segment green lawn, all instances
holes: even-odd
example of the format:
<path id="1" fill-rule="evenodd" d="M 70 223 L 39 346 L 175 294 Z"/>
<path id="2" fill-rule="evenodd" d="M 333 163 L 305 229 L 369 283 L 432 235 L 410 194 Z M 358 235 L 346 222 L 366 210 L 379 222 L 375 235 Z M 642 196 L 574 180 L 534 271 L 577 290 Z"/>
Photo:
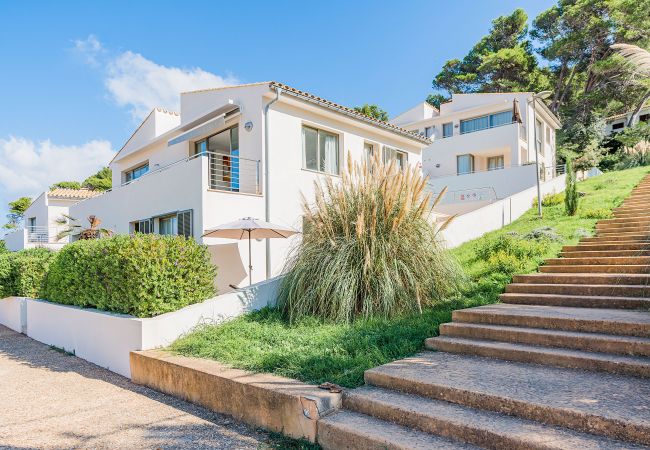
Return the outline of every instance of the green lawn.
<path id="1" fill-rule="evenodd" d="M 437 335 L 439 324 L 450 321 L 452 310 L 496 302 L 505 285 L 510 282 L 511 276 L 506 272 L 494 269 L 482 258 L 477 257 L 476 250 L 498 236 L 513 232 L 523 235 L 543 227 L 551 227 L 553 233 L 559 235 L 557 240 L 543 240 L 543 254 L 523 260 L 521 272 L 534 272 L 542 260 L 557 255 L 562 246 L 576 242 L 584 234 L 591 233 L 596 222 L 622 201 L 650 169 L 646 167 L 610 173 L 579 183 L 578 190 L 586 194 L 581 199 L 578 215 L 571 217 L 565 216 L 563 203 L 553 206 L 544 207 L 544 219 L 536 218 L 536 209 L 532 209 L 512 224 L 461 246 L 453 251 L 468 275 L 467 288 L 462 295 L 423 312 L 389 320 L 381 319 L 361 321 L 351 324 L 334 324 L 307 318 L 289 326 L 275 309 L 267 309 L 246 315 L 219 326 L 205 326 L 175 342 L 170 349 L 181 354 L 214 359 L 248 370 L 273 373 L 313 383 L 328 381 L 348 387 L 363 385 L 363 372 L 367 369 L 410 355 L 423 348 L 424 338 Z"/>

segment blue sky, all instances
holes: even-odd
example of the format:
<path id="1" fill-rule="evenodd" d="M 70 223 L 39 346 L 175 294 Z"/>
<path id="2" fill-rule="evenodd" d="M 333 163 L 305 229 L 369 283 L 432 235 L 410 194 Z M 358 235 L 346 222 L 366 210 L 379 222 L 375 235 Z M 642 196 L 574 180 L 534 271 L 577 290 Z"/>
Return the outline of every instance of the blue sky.
<path id="1" fill-rule="evenodd" d="M 7 202 L 21 195 L 36 195 L 55 180 L 81 179 L 109 161 L 112 153 L 122 145 L 150 107 L 159 106 L 175 109 L 179 91 L 188 87 L 277 80 L 348 106 L 375 102 L 394 116 L 431 94 L 431 80 L 447 59 L 464 56 L 470 47 L 488 31 L 492 19 L 522 6 L 532 18 L 555 3 L 551 0 L 456 0 L 440 1 L 215 2 L 171 1 L 144 2 L 124 1 L 0 2 L 0 211 L 0 223 L 5 216 Z"/>

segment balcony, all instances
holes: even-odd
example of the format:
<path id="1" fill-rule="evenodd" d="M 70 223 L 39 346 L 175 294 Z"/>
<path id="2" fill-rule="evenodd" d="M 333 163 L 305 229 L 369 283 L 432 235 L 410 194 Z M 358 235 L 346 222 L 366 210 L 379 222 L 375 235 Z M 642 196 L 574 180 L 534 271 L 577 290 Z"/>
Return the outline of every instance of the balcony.
<path id="1" fill-rule="evenodd" d="M 69 242 L 69 238 L 65 237 L 59 240 L 58 235 L 63 229 L 63 227 L 55 226 L 27 226 L 27 227 L 14 230 L 8 233 L 4 237 L 5 243 L 7 248 L 12 251 L 17 251 L 29 248 L 41 247 L 53 249 L 59 249 L 64 245 Z"/>

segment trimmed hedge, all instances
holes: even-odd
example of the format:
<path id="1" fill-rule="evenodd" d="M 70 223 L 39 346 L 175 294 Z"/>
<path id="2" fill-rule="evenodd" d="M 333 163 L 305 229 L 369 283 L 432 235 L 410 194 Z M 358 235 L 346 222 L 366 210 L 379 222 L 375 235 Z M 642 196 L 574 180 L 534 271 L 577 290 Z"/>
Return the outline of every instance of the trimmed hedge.
<path id="1" fill-rule="evenodd" d="M 134 315 L 138 317 L 149 317 L 177 310 L 188 305 L 200 302 L 215 294 L 213 282 L 216 272 L 206 247 L 182 236 L 164 236 L 149 234 L 123 235 L 95 240 L 78 241 L 64 246 L 50 266 L 46 282 L 45 296 L 49 301 Z"/>
<path id="2" fill-rule="evenodd" d="M 55 256 L 55 253 L 45 249 L 37 248 L 35 249 L 28 249 L 17 252 L 6 252 L 0 253 L 0 298 L 11 296 L 21 296 L 37 298 L 43 298 L 45 281 L 48 268 Z"/>

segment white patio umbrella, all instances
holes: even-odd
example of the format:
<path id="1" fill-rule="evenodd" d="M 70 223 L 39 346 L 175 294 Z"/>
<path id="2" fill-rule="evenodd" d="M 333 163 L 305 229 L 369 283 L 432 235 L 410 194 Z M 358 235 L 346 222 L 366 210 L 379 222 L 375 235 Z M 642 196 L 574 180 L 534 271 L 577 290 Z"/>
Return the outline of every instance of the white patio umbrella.
<path id="1" fill-rule="evenodd" d="M 248 238 L 249 244 L 249 285 L 252 284 L 252 274 L 251 241 L 253 239 L 280 238 L 287 238 L 299 232 L 297 230 L 283 226 L 248 217 L 232 222 L 220 225 L 204 233 L 202 237 L 208 237 L 223 238 L 240 240 Z"/>

